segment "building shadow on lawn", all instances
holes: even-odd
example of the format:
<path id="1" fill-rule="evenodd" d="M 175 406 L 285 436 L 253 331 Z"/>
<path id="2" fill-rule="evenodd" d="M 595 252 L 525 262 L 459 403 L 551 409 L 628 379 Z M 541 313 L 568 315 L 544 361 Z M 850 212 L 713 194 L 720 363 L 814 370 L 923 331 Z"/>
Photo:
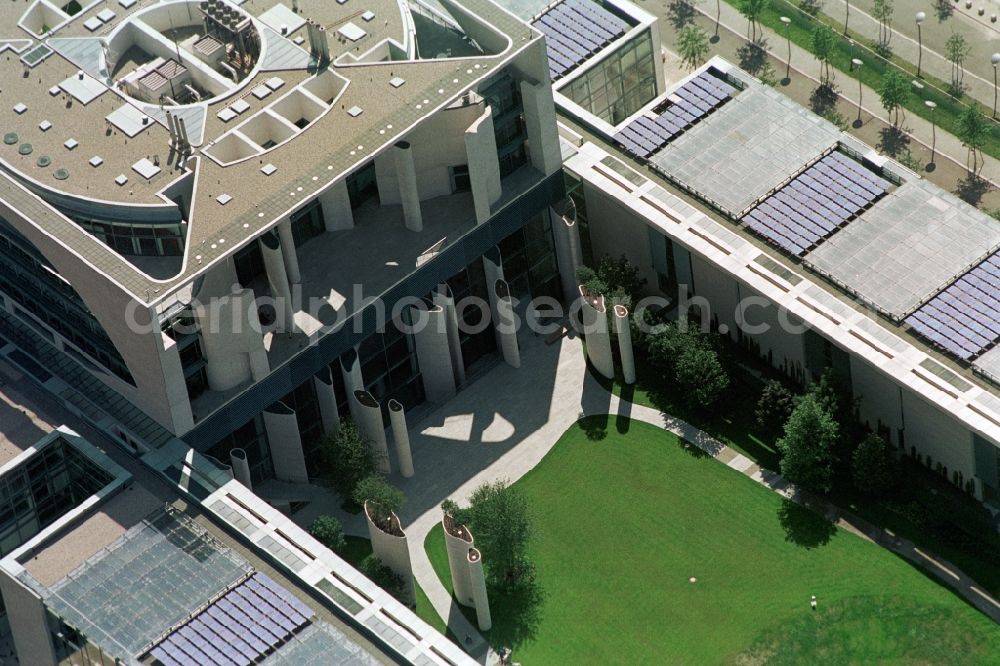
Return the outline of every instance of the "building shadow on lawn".
<path id="1" fill-rule="evenodd" d="M 815 548 L 828 544 L 836 531 L 836 526 L 824 517 L 807 507 L 784 498 L 778 512 L 778 518 L 785 532 L 787 541 L 807 549 Z"/>

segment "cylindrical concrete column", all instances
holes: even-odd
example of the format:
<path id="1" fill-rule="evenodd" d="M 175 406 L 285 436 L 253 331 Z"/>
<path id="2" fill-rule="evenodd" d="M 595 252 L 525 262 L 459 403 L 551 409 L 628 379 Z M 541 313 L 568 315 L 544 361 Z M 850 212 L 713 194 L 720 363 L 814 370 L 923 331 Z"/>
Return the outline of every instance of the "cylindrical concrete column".
<path id="1" fill-rule="evenodd" d="M 347 186 L 346 179 L 335 182 L 326 192 L 319 195 L 320 202 L 324 218 L 325 231 L 331 232 L 352 229 L 354 225 L 353 211 Z"/>
<path id="2" fill-rule="evenodd" d="M 292 223 L 290 219 L 286 219 L 277 226 L 281 247 L 282 253 L 289 282 L 293 284 L 297 284 L 301 282 L 301 278 L 298 259 L 292 231 Z"/>
<path id="3" fill-rule="evenodd" d="M 308 476 L 297 418 L 295 412 L 283 403 L 277 402 L 262 413 L 268 439 L 275 476 L 279 480 L 295 483 L 308 483 Z"/>
<path id="4" fill-rule="evenodd" d="M 615 305 L 613 310 L 621 360 L 623 379 L 626 384 L 633 384 L 636 380 L 635 366 L 632 343 L 629 310 L 622 305 Z"/>
<path id="5" fill-rule="evenodd" d="M 594 368 L 602 375 L 609 379 L 614 379 L 614 370 L 606 308 L 603 296 L 590 296 L 580 287 L 582 323 L 584 328 L 587 355 Z"/>
<path id="6" fill-rule="evenodd" d="M 512 367 L 520 368 L 520 356 L 517 335 L 517 327 L 513 309 L 513 305 L 507 282 L 499 278 L 494 284 L 494 291 L 496 299 L 496 310 L 497 314 L 496 329 L 500 341 L 501 351 L 505 362 Z"/>
<path id="7" fill-rule="evenodd" d="M 550 216 L 555 242 L 557 259 L 564 296 L 568 302 L 577 298 L 577 288 L 576 271 L 582 263 L 581 257 L 579 233 L 571 200 L 567 200 L 562 207 L 550 208 Z"/>
<path id="8" fill-rule="evenodd" d="M 361 366 L 356 347 L 341 355 L 340 362 L 343 382 L 347 397 L 348 406 L 352 419 L 360 426 L 362 416 L 360 407 L 355 397 L 357 391 L 364 391 L 365 387 L 361 371 Z"/>
<path id="9" fill-rule="evenodd" d="M 488 631 L 492 625 L 491 616 L 481 554 L 476 548 L 469 548 L 467 555 L 467 562 L 469 570 L 470 585 L 473 596 L 477 619 L 477 624 L 480 631 Z"/>
<path id="10" fill-rule="evenodd" d="M 276 330 L 290 333 L 295 331 L 294 312 L 292 305 L 292 293 L 285 266 L 285 262 L 278 235 L 272 231 L 263 234 L 260 238 L 260 243 L 266 272 L 271 289 L 272 296 L 275 300 L 276 316 L 279 317 L 278 326 Z"/>
<path id="11" fill-rule="evenodd" d="M 449 341 L 447 315 L 443 307 L 425 301 L 422 308 L 413 305 L 411 312 L 415 350 L 427 399 L 432 402 L 443 402 L 452 397 L 456 391 L 455 375 L 452 363 L 452 354 Z"/>
<path id="12" fill-rule="evenodd" d="M 469 180 L 477 223 L 482 224 L 489 220 L 492 215 L 492 206 L 502 197 L 502 185 L 494 126 L 491 108 L 487 103 L 482 114 L 465 132 L 465 141 Z"/>
<path id="13" fill-rule="evenodd" d="M 423 229 L 422 218 L 416 172 L 412 149 L 410 143 L 406 141 L 399 141 L 394 148 L 394 157 L 397 179 L 406 227 L 410 230 L 419 232 Z"/>
<path id="14" fill-rule="evenodd" d="M 384 474 L 390 474 L 391 466 L 383 417 L 380 403 L 367 391 L 355 391 L 355 400 L 359 408 L 359 416 L 356 422 L 360 431 L 370 442 L 372 449 L 377 461 L 379 471 Z"/>
<path id="15" fill-rule="evenodd" d="M 448 338 L 452 361 L 452 365 L 456 385 L 464 384 L 466 377 L 455 301 L 451 290 L 447 283 L 441 283 L 433 295 L 434 303 L 443 308 L 445 312 Z"/>
<path id="16" fill-rule="evenodd" d="M 400 474 L 405 478 L 411 478 L 414 474 L 414 470 L 405 413 L 403 406 L 399 401 L 392 399 L 388 404 L 391 426 Z"/>
<path id="17" fill-rule="evenodd" d="M 338 432 L 340 425 L 340 416 L 330 367 L 326 367 L 314 375 L 313 382 L 316 393 L 319 410 L 324 432 L 328 434 Z"/>
<path id="18" fill-rule="evenodd" d="M 373 552 L 380 561 L 403 580 L 409 603 L 413 603 L 415 599 L 412 567 L 407 540 L 398 517 L 395 513 L 391 514 L 388 524 L 384 525 L 377 525 L 373 518 L 370 504 L 365 501 L 364 510 Z"/>
<path id="19" fill-rule="evenodd" d="M 474 541 L 472 536 L 466 526 L 456 524 L 451 515 L 445 514 L 442 521 L 442 525 L 445 536 L 446 548 L 451 576 L 453 591 L 457 601 L 465 606 L 474 607 L 475 601 L 470 584 L 467 554 Z"/>
<path id="20" fill-rule="evenodd" d="M 230 462 L 235 479 L 251 490 L 253 489 L 248 458 L 245 450 L 241 448 L 235 448 L 230 451 Z"/>

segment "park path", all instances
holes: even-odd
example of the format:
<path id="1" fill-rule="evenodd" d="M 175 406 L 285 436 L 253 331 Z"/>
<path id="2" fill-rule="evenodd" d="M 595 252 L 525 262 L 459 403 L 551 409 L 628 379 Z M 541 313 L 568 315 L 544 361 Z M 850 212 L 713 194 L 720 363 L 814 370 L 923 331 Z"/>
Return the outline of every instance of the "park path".
<path id="1" fill-rule="evenodd" d="M 777 88 L 802 105 L 809 107 L 809 95 L 819 84 L 817 76 L 819 67 L 815 58 L 810 52 L 794 43 L 790 44 L 791 59 L 788 58 L 789 45 L 783 35 L 763 25 L 758 31 L 766 40 L 766 51 L 776 63 L 775 74 L 780 78 L 785 72 L 785 64 L 791 62 L 790 85 L 778 85 Z M 960 178 L 965 175 L 967 150 L 958 138 L 938 127 L 934 129 L 931 122 L 913 113 L 906 113 L 903 125 L 906 134 L 929 154 L 934 144 L 937 166 L 941 167 L 945 158 L 955 168 L 949 169 Z M 746 45 L 746 19 L 731 5 L 721 0 L 719 8 L 720 40 L 710 45 L 713 54 L 718 54 L 735 63 L 740 62 L 735 49 Z M 860 87 L 861 101 L 861 126 L 851 125 L 847 131 L 874 147 L 879 140 L 877 131 L 871 125 L 890 126 L 890 120 L 881 105 L 877 91 L 862 83 Z M 838 73 L 837 81 L 841 112 L 851 121 L 858 117 L 859 81 L 845 73 Z M 670 51 L 676 42 L 678 31 L 671 22 L 669 8 L 667 2 L 644 6 L 659 17 L 663 45 Z M 716 3 L 696 3 L 694 8 L 698 15 L 698 23 L 711 34 L 715 31 L 716 15 Z M 990 181 L 994 189 L 1000 188 L 1000 160 L 985 154 L 981 176 Z M 949 191 L 954 191 L 954 183 L 940 181 L 941 173 L 920 173 Z M 994 192 L 985 199 L 995 202 L 999 200 Z M 810 82 L 808 86 L 797 85 L 803 81 Z M 913 146 L 913 153 L 917 155 L 917 146 Z"/>
<path id="2" fill-rule="evenodd" d="M 486 481 L 505 479 L 514 482 L 535 467 L 566 431 L 583 416 L 610 415 L 611 419 L 634 419 L 664 429 L 705 452 L 722 463 L 788 499 L 815 509 L 841 528 L 899 554 L 927 569 L 999 624 L 1000 604 L 953 565 L 921 550 L 910 543 L 796 489 L 776 473 L 759 467 L 751 460 L 688 423 L 657 410 L 619 399 L 598 383 L 587 369 L 581 340 L 571 334 L 552 346 L 527 331 L 520 334 L 522 366 L 519 370 L 500 363 L 411 428 L 411 439 L 417 471 L 412 480 L 393 475 L 392 480 L 408 495 L 403 514 L 415 579 L 468 652 L 482 663 L 496 663 L 496 656 L 457 607 L 452 597 L 434 571 L 423 545 L 429 531 L 441 521 L 440 502 L 448 497 L 464 504 L 474 488 Z"/>

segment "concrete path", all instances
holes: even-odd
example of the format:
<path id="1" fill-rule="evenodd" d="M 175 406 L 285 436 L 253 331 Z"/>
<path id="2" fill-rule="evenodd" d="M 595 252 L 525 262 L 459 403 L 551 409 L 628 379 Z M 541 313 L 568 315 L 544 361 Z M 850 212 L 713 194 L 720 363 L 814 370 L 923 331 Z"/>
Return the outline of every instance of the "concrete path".
<path id="1" fill-rule="evenodd" d="M 427 534 L 441 519 L 440 502 L 448 497 L 463 504 L 475 488 L 483 482 L 504 479 L 515 481 L 536 466 L 568 428 L 583 416 L 602 415 L 639 420 L 667 430 L 730 467 L 787 498 L 816 509 L 844 529 L 891 550 L 927 568 L 996 621 L 1000 622 L 1000 605 L 953 565 L 923 552 L 910 543 L 819 500 L 799 492 L 778 475 L 767 470 L 688 423 L 651 408 L 620 400 L 602 387 L 587 371 L 580 339 L 570 336 L 550 346 L 527 331 L 521 334 L 522 370 L 500 364 L 410 429 L 417 475 L 407 480 L 394 474 L 390 480 L 405 491 L 408 501 L 402 512 L 416 580 L 468 651 L 483 663 L 494 663 L 496 658 L 474 627 L 469 624 L 434 571 L 423 547 Z"/>

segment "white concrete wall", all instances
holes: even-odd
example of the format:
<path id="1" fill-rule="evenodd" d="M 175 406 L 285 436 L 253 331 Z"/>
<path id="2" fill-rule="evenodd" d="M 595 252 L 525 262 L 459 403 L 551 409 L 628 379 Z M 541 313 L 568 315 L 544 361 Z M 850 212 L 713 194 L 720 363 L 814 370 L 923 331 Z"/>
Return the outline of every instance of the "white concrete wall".
<path id="1" fill-rule="evenodd" d="M 960 471 L 967 480 L 975 475 L 974 453 L 971 432 L 955 420 L 942 412 L 909 389 L 903 389 L 902 394 L 903 419 L 905 423 L 905 444 L 907 452 L 914 446 L 919 454 L 932 456 L 934 468 L 939 461 L 948 468 L 949 481 L 954 470 Z"/>
<path id="2" fill-rule="evenodd" d="M 730 338 L 736 340 L 737 316 L 737 309 L 740 297 L 740 290 L 737 282 L 724 275 L 708 261 L 695 254 L 691 254 L 691 271 L 693 275 L 696 294 L 708 300 L 711 305 L 710 309 L 711 315 L 717 317 L 720 325 L 725 325 L 728 329 Z M 679 275 L 677 280 L 683 285 L 689 281 L 684 277 Z M 675 252 L 679 252 L 683 249 L 675 244 Z"/>
<path id="3" fill-rule="evenodd" d="M 429 118 L 407 135 L 405 139 L 410 142 L 417 179 L 417 185 L 420 201 L 452 193 L 449 167 L 466 164 L 468 160 L 466 155 L 465 130 L 483 113 L 484 103 L 447 108 Z M 380 202 L 384 205 L 402 204 L 393 147 L 387 150 L 375 157 L 375 166 Z"/>
<path id="4" fill-rule="evenodd" d="M 0 591 L 7 614 L 7 618 L 13 637 L 18 659 L 21 664 L 32 665 L 55 664 L 57 661 L 48 626 L 43 602 L 39 596 L 16 579 L 8 567 L 20 569 L 19 565 L 12 562 L 0 568 Z"/>
<path id="5" fill-rule="evenodd" d="M 850 365 L 853 395 L 860 400 L 859 407 L 860 417 L 872 430 L 876 429 L 879 422 L 891 428 L 891 443 L 898 445 L 898 430 L 903 428 L 901 396 L 900 388 L 893 380 L 871 365 L 853 354 L 850 358 Z"/>
<path id="6" fill-rule="evenodd" d="M 646 224 L 616 202 L 595 190 L 592 185 L 585 183 L 584 187 L 592 248 L 595 261 L 600 261 L 606 254 L 616 258 L 624 254 L 634 266 L 638 268 L 640 276 L 647 280 L 647 288 L 654 289 L 657 283 L 656 271 L 653 267 Z"/>

